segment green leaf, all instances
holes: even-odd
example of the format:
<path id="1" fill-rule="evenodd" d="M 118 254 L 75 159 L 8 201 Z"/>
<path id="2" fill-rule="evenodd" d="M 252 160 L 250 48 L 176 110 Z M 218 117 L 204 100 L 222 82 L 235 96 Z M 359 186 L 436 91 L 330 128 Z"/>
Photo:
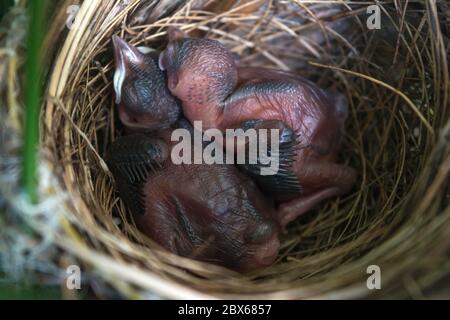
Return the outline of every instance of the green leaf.
<path id="1" fill-rule="evenodd" d="M 45 1 L 39 0 L 30 0 L 28 3 L 28 10 L 30 19 L 27 46 L 26 77 L 25 108 L 24 145 L 23 156 L 24 154 L 23 165 L 23 180 L 24 186 L 30 201 L 37 202 L 37 184 L 36 175 L 38 163 L 37 162 L 37 153 L 39 145 L 39 117 L 41 101 L 41 93 L 42 89 L 41 84 L 42 67 L 41 62 L 41 48 L 44 30 L 43 26 L 45 13 Z"/>

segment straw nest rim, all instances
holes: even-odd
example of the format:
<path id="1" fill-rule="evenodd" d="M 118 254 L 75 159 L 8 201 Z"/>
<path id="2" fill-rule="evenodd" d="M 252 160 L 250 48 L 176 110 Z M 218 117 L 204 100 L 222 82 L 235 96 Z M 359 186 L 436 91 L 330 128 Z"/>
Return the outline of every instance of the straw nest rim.
<path id="1" fill-rule="evenodd" d="M 265 1 L 233 1 L 234 6 L 214 5 L 214 1 L 104 1 L 82 1 L 75 29 L 61 30 L 69 0 L 65 1 L 57 12 L 47 37 L 47 44 L 57 43 L 50 56 L 47 92 L 42 115 L 42 164 L 53 176 L 54 187 L 45 189 L 47 193 L 61 192 L 67 196 L 59 204 L 60 226 L 54 239 L 58 246 L 77 257 L 84 266 L 130 297 L 141 297 L 146 290 L 171 298 L 352 298 L 373 295 L 422 297 L 428 288 L 448 275 L 450 261 L 446 255 L 449 251 L 450 218 L 448 174 L 450 169 L 450 130 L 448 58 L 436 3 L 427 1 L 424 7 L 404 7 L 398 3 L 379 5 L 385 25 L 381 30 L 368 30 L 365 21 L 367 5 L 350 5 L 332 1 L 328 14 L 313 3 Z M 196 36 L 205 36 L 220 40 L 233 51 L 242 55 L 244 64 L 270 66 L 299 72 L 325 87 L 332 87 L 348 96 L 351 108 L 341 159 L 358 170 L 360 179 L 351 194 L 326 202 L 318 209 L 292 224 L 287 235 L 283 236 L 280 256 L 275 265 L 252 274 L 240 275 L 224 269 L 169 254 L 141 235 L 127 217 L 125 208 L 114 192 L 113 181 L 102 156 L 109 143 L 120 133 L 115 115 L 111 81 L 112 69 L 111 36 L 117 33 L 133 44 L 143 44 L 159 49 L 164 45 L 165 31 L 169 25 L 176 25 Z M 383 291 L 369 291 L 366 285 L 367 268 L 372 265 L 380 266 Z"/>

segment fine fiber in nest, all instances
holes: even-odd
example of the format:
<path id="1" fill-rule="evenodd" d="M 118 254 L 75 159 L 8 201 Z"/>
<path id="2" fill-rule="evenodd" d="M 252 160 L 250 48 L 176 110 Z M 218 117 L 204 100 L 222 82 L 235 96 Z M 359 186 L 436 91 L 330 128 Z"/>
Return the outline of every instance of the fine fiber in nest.
<path id="1" fill-rule="evenodd" d="M 56 8 L 45 38 L 45 91 L 40 124 L 39 203 L 34 206 L 27 205 L 18 189 L 22 106 L 16 92 L 20 92 L 21 44 L 13 30 L 0 29 L 0 118 L 1 122 L 0 165 L 0 211 L 6 213 L 0 221 L 3 225 L 1 262 L 4 271 L 19 278 L 23 272 L 45 273 L 47 281 L 57 280 L 68 265 L 77 264 L 83 269 L 84 281 L 100 296 L 108 296 L 115 291 L 128 298 L 229 298 L 303 298 L 422 297 L 441 296 L 450 270 L 450 216 L 448 175 L 450 170 L 449 39 L 449 9 L 444 2 L 407 3 L 403 1 L 386 1 L 376 6 L 381 18 L 379 29 L 369 28 L 368 19 L 374 11 L 367 10 L 372 1 L 353 3 L 346 1 L 241 1 L 91 0 L 82 1 L 73 24 L 68 25 L 67 12 L 73 1 L 63 1 Z M 358 181 L 350 193 L 330 200 L 289 225 L 288 232 L 281 237 L 280 255 L 273 266 L 248 274 L 242 274 L 168 253 L 138 231 L 115 191 L 114 181 L 103 158 L 106 150 L 121 133 L 114 102 L 112 34 L 118 35 L 133 45 L 162 50 L 166 43 L 166 31 L 169 26 L 177 26 L 192 36 L 216 39 L 241 56 L 243 65 L 272 67 L 297 73 L 326 88 L 345 94 L 350 107 L 340 161 L 358 170 Z M 368 290 L 367 280 L 371 266 L 379 266 L 382 276 L 382 290 Z M 23 24 L 23 13 L 18 10 L 12 18 L 16 24 Z M 20 219 L 26 219 L 33 230 L 21 230 Z"/>

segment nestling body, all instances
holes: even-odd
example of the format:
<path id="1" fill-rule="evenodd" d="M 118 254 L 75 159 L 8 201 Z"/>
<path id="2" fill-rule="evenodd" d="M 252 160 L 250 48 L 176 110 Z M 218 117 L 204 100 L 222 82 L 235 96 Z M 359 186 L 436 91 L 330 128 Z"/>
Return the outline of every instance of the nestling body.
<path id="1" fill-rule="evenodd" d="M 271 194 L 280 202 L 277 215 L 281 226 L 285 227 L 288 223 L 314 207 L 325 199 L 348 192 L 355 182 L 356 174 L 352 168 L 335 163 L 347 113 L 347 106 L 344 98 L 339 95 L 331 95 L 309 81 L 291 73 L 261 68 L 237 68 L 234 57 L 219 41 L 187 38 L 180 30 L 172 29 L 169 32 L 169 44 L 161 54 L 159 60 L 160 68 L 167 70 L 169 91 L 181 100 L 184 114 L 190 122 L 202 120 L 204 128 L 217 128 L 221 130 L 238 127 L 253 128 L 277 128 L 281 130 L 280 146 L 285 145 L 280 154 L 281 171 L 270 178 L 255 175 L 256 170 L 249 165 L 245 169 Z"/>

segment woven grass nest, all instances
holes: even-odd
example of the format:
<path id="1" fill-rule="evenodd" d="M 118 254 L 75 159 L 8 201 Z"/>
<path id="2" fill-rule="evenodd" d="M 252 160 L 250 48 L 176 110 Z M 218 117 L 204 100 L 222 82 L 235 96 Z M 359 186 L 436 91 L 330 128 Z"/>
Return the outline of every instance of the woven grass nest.
<path id="1" fill-rule="evenodd" d="M 366 25 L 368 4 L 346 4 L 342 1 L 302 3 L 298 1 L 147 1 L 92 0 L 82 2 L 74 28 L 66 29 L 67 8 L 73 1 L 66 1 L 57 9 L 46 39 L 47 74 L 41 122 L 41 164 L 48 179 L 39 191 L 43 200 L 63 194 L 51 211 L 59 219 L 52 241 L 65 253 L 73 257 L 92 278 L 100 278 L 128 298 L 147 297 L 150 292 L 166 298 L 279 298 L 284 299 L 317 298 L 410 297 L 447 296 L 450 270 L 450 190 L 448 176 L 450 168 L 450 121 L 448 55 L 449 34 L 441 6 L 433 1 L 407 5 L 402 1 L 380 4 L 381 28 L 372 30 Z M 241 56 L 244 65 L 273 67 L 296 72 L 327 88 L 333 88 L 345 94 L 350 102 L 350 115 L 346 125 L 345 141 L 340 155 L 341 161 L 357 169 L 359 178 L 351 193 L 324 203 L 317 209 L 291 224 L 286 235 L 281 236 L 281 251 L 276 263 L 266 269 L 243 275 L 222 268 L 169 254 L 137 231 L 115 191 L 114 182 L 102 157 L 107 147 L 120 133 L 115 107 L 112 83 L 113 63 L 111 36 L 116 33 L 132 44 L 164 49 L 167 26 L 178 26 L 193 36 L 216 39 Z M 372 265 L 380 266 L 382 290 L 369 290 L 366 285 L 367 268 Z"/>

